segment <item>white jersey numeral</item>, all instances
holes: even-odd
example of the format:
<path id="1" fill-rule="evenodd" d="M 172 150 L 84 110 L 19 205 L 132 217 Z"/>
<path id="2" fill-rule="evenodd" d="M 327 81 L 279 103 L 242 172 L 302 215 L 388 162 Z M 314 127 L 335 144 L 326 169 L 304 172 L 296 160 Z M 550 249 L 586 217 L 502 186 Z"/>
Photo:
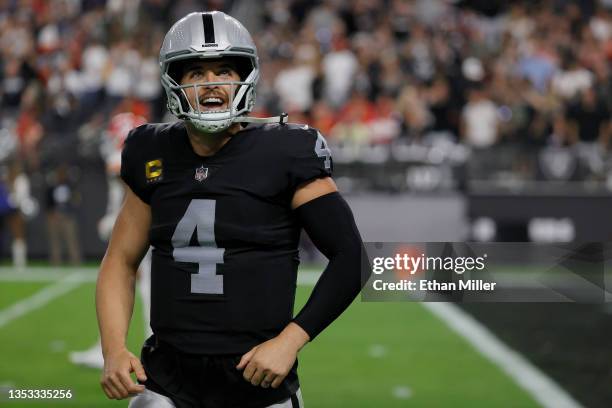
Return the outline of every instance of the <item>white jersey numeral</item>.
<path id="1" fill-rule="evenodd" d="M 326 140 L 320 132 L 317 132 L 317 139 L 315 145 L 315 152 L 317 156 L 325 158 L 324 165 L 325 169 L 328 170 L 331 168 L 331 151 L 328 147 Z"/>
<path id="2" fill-rule="evenodd" d="M 196 199 L 191 201 L 184 215 L 177 225 L 172 238 L 174 260 L 180 262 L 196 263 L 199 265 L 198 274 L 191 274 L 191 293 L 206 294 L 223 294 L 223 275 L 217 275 L 217 264 L 223 264 L 224 248 L 218 248 L 216 244 L 214 229 L 216 204 L 215 200 Z M 197 230 L 197 238 L 200 246 L 189 246 L 193 232 Z"/>

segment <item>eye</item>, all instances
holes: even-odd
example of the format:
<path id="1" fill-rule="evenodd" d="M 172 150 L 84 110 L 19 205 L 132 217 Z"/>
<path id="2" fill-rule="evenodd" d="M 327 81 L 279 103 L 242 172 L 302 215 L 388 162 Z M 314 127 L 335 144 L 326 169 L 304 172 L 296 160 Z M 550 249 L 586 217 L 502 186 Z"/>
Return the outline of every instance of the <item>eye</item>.
<path id="1" fill-rule="evenodd" d="M 192 70 L 190 74 L 191 79 L 192 78 L 196 78 L 202 75 L 202 71 L 200 70 Z"/>

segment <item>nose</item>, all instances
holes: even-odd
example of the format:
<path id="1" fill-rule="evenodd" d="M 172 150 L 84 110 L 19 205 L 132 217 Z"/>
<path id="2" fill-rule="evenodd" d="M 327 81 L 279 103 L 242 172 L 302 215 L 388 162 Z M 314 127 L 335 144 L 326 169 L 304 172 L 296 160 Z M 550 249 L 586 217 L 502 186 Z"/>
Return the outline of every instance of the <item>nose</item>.
<path id="1" fill-rule="evenodd" d="M 205 70 L 204 76 L 205 82 L 216 82 L 218 81 L 218 77 L 217 76 L 214 72 L 213 70 L 207 70 L 206 72 Z M 215 87 L 218 85 L 211 85 L 211 87 Z"/>

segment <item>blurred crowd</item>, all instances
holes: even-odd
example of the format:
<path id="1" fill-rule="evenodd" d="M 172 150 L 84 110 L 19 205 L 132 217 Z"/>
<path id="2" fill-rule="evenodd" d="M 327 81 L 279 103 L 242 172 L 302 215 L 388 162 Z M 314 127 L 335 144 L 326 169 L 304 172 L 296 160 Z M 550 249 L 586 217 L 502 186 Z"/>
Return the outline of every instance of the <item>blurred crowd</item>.
<path id="1" fill-rule="evenodd" d="M 544 1 L 484 2 L 364 0 L 360 1 L 324 1 L 310 8 L 310 2 L 271 1 L 266 3 L 263 27 L 257 36 L 260 53 L 264 64 L 264 80 L 260 93 L 265 95 L 264 101 L 275 108 L 289 110 L 293 116 L 320 128 L 330 140 L 354 143 L 385 143 L 400 137 L 418 141 L 431 132 L 447 132 L 454 138 L 477 148 L 507 143 L 542 146 L 547 144 L 568 145 L 580 142 L 595 142 L 607 149 L 610 136 L 610 106 L 612 99 L 612 3 L 600 1 Z"/>
<path id="2" fill-rule="evenodd" d="M 87 166 L 100 161 L 113 134 L 110 123 L 118 116 L 127 112 L 150 121 L 172 121 L 165 108 L 165 96 L 159 82 L 158 51 L 164 35 L 173 22 L 191 11 L 224 10 L 242 21 L 252 33 L 258 47 L 262 70 L 255 115 L 266 115 L 287 111 L 292 122 L 308 123 L 320 129 L 332 145 L 355 146 L 392 145 L 398 141 L 410 144 L 427 144 L 432 135 L 479 150 L 508 145 L 529 149 L 542 147 L 584 145 L 600 156 L 610 150 L 612 95 L 612 0 L 469 1 L 451 0 L 268 0 L 264 1 L 128 0 L 0 0 L 0 162 L 13 163 L 26 174 L 45 173 L 51 189 L 55 180 L 64 179 L 67 165 Z M 59 206 L 49 199 L 43 207 L 53 212 Z M 6 170 L 3 177 L 11 190 Z M 76 263 L 76 250 L 70 250 Z"/>
<path id="3" fill-rule="evenodd" d="M 605 149 L 609 145 L 612 83 L 612 0 L 491 1 L 411 0 L 240 1 L 142 0 L 0 0 L 0 88 L 3 128 L 12 128 L 17 137 L 18 154 L 31 166 L 39 165 L 39 147 L 45 138 L 70 138 L 88 123 L 103 127 L 118 109 L 129 109 L 154 121 L 165 120 L 164 96 L 159 81 L 157 52 L 164 33 L 175 20 L 193 10 L 222 9 L 241 19 L 254 35 L 262 64 L 262 78 L 258 92 L 258 114 L 288 111 L 295 122 L 307 122 L 321 129 L 331 141 L 360 144 L 386 143 L 400 137 L 417 142 L 430 132 L 446 132 L 454 138 L 479 148 L 506 143 L 536 145 L 596 142 Z"/>

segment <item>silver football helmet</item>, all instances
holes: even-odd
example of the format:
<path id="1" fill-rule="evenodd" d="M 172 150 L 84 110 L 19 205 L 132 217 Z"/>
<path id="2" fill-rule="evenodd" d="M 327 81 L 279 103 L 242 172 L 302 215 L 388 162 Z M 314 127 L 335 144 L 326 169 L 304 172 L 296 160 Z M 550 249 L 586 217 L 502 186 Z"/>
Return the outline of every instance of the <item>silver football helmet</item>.
<path id="1" fill-rule="evenodd" d="M 160 50 L 159 59 L 161 71 L 161 82 L 166 92 L 168 108 L 178 118 L 190 121 L 198 130 L 209 133 L 216 133 L 224 130 L 234 123 L 251 122 L 266 123 L 286 120 L 286 115 L 272 118 L 254 118 L 245 116 L 254 108 L 256 87 L 259 77 L 259 64 L 256 46 L 246 28 L 236 19 L 222 12 L 214 11 L 212 12 L 195 12 L 189 14 L 174 24 L 166 35 Z M 229 56 L 239 64 L 238 70 L 241 76 L 241 81 L 220 82 L 180 85 L 174 68 L 182 62 L 194 59 L 217 59 Z M 220 111 L 202 111 L 199 106 L 193 107 L 185 93 L 185 88 L 193 88 L 197 95 L 198 87 L 214 86 L 215 85 L 230 85 L 232 89 L 228 108 Z"/>

